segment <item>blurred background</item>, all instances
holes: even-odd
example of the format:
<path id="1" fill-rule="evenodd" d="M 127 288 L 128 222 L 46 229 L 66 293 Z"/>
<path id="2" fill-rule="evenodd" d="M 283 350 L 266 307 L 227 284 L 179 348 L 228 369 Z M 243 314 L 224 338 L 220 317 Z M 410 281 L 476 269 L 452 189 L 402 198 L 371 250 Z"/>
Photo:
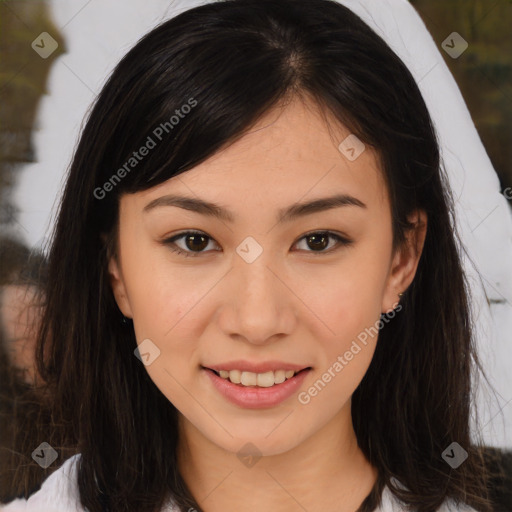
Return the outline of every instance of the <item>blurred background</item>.
<path id="1" fill-rule="evenodd" d="M 63 182 L 87 109 L 101 89 L 106 78 L 121 56 L 129 50 L 141 36 L 163 20 L 202 2 L 194 0 L 149 0 L 143 3 L 115 0 L 2 0 L 0 7 L 0 448 L 17 444 L 9 417 L 16 404 L 16 395 L 38 378 L 32 367 L 33 331 L 40 312 L 26 310 L 34 303 L 33 294 L 44 286 L 44 255 L 46 242 Z M 455 78 L 499 180 L 500 190 L 507 200 L 506 207 L 512 216 L 512 0 L 409 0 L 430 32 L 443 59 Z M 483 363 L 498 389 L 498 404 L 488 415 L 483 433 L 490 444 L 512 447 L 512 421 L 497 431 L 489 428 L 505 417 L 512 420 L 512 377 L 509 370 L 512 351 L 512 287 L 503 280 L 499 289 L 497 279 L 488 279 L 494 294 L 487 300 L 501 335 L 500 342 L 487 348 Z M 460 34 L 469 45 L 459 57 L 453 59 L 442 46 L 452 32 Z M 506 256 L 494 266 L 506 266 L 512 240 L 503 240 Z M 490 231 L 498 221 L 492 217 L 485 227 Z M 42 478 L 39 474 L 34 477 L 34 489 Z M 16 314 L 24 320 L 17 323 L 12 320 Z M 4 458 L 0 455 L 0 476 Z M 8 365 L 13 371 L 3 371 Z"/>
<path id="2" fill-rule="evenodd" d="M 502 191 L 512 186 L 512 0 L 410 0 L 412 4 L 418 12 L 435 40 L 439 46 L 452 31 L 457 31 L 470 43 L 462 58 L 453 59 L 445 54 L 445 61 L 453 74 L 463 95 L 479 134 L 500 180 Z"/>

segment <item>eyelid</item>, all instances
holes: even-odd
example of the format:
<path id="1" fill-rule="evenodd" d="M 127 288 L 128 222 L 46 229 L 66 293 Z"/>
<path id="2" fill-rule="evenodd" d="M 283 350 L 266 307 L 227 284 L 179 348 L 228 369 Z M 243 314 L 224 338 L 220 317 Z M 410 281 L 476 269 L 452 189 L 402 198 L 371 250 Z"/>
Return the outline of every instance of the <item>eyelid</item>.
<path id="1" fill-rule="evenodd" d="M 190 256 L 195 257 L 205 254 L 209 253 L 211 251 L 202 251 L 198 252 L 190 251 L 186 251 L 180 248 L 176 245 L 174 241 L 178 239 L 182 238 L 190 234 L 203 235 L 210 240 L 216 243 L 215 239 L 204 232 L 199 230 L 189 229 L 190 230 L 183 231 L 172 236 L 164 239 L 161 243 L 166 246 L 169 246 L 173 252 L 175 252 L 186 257 Z"/>
<path id="2" fill-rule="evenodd" d="M 308 237 L 317 234 L 325 234 L 330 238 L 337 240 L 338 243 L 332 248 L 326 251 L 306 251 L 304 252 L 320 255 L 324 255 L 329 254 L 344 246 L 346 247 L 352 245 L 354 241 L 348 237 L 341 233 L 327 229 L 317 229 L 308 232 L 302 235 L 293 243 L 292 247 L 298 244 L 299 242 Z M 184 250 L 176 246 L 175 241 L 189 234 L 203 235 L 211 241 L 217 243 L 215 239 L 204 232 L 199 230 L 189 229 L 190 230 L 183 231 L 165 239 L 161 242 L 163 245 L 170 246 L 172 251 L 178 253 L 187 257 L 191 256 L 196 257 L 201 255 L 210 253 L 210 251 L 201 251 L 197 252 Z"/>
<path id="3" fill-rule="evenodd" d="M 304 239 L 310 236 L 317 234 L 323 234 L 330 238 L 337 240 L 337 244 L 333 247 L 327 250 L 321 251 L 305 251 L 303 252 L 319 255 L 327 255 L 332 253 L 343 247 L 348 247 L 354 243 L 354 240 L 343 234 L 339 232 L 327 229 L 317 229 L 308 232 L 300 236 L 297 240 L 293 245 L 294 246 Z"/>

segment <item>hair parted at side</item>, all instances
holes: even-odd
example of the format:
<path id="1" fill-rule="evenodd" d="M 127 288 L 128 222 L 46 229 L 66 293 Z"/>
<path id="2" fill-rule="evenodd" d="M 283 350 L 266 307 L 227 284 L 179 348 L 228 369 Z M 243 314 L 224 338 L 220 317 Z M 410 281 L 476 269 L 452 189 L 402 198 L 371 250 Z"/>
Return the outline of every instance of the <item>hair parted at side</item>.
<path id="1" fill-rule="evenodd" d="M 359 510 L 371 512 L 378 503 L 383 484 L 417 512 L 435 511 L 447 497 L 488 512 L 485 470 L 478 446 L 470 439 L 471 369 L 479 367 L 473 343 L 468 292 L 461 264 L 451 201 L 431 118 L 413 76 L 388 45 L 353 12 L 333 0 L 223 0 L 190 9 L 158 26 L 138 42 L 117 65 L 91 109 L 71 164 L 50 249 L 45 314 L 37 348 L 38 368 L 54 399 L 50 405 L 55 428 L 49 444 L 81 453 L 79 488 L 82 505 L 91 512 L 124 511 L 157 512 L 171 496 L 185 512 L 190 507 L 201 510 L 182 480 L 176 464 L 177 410 L 161 393 L 133 353 L 137 345 L 131 323 L 123 324 L 109 284 L 106 259 L 115 249 L 120 195 L 148 189 L 192 168 L 240 138 L 269 110 L 296 97 L 313 100 L 325 113 L 333 116 L 380 156 L 390 199 L 395 249 L 405 241 L 408 213 L 421 208 L 428 214 L 427 236 L 415 279 L 402 298 L 402 311 L 381 330 L 371 365 L 352 398 L 353 422 L 359 445 L 379 473 L 378 484 Z M 156 144 L 140 165 L 126 166 L 135 151 L 159 128 L 187 104 L 192 108 L 171 128 L 161 133 L 166 143 Z M 441 452 L 455 440 L 470 454 L 467 460 L 455 471 L 441 458 Z M 28 493 L 21 468 L 19 493 Z M 34 446 L 31 438 L 26 447 L 27 465 Z"/>

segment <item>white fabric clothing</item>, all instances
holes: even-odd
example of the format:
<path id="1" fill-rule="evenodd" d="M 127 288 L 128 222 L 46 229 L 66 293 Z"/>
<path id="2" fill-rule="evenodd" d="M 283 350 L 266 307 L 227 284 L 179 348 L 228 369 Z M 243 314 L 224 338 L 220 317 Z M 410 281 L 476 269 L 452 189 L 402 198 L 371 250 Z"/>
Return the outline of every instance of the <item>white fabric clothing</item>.
<path id="1" fill-rule="evenodd" d="M 80 505 L 77 481 L 77 470 L 80 453 L 71 457 L 57 470 L 48 477 L 43 483 L 40 490 L 35 493 L 26 500 L 18 499 L 0 507 L 0 511 L 5 512 L 89 512 Z M 406 510 L 386 487 L 383 491 L 381 505 L 374 512 L 402 512 Z M 451 501 L 447 501 L 437 512 L 477 512 L 469 506 L 455 507 Z M 177 507 L 170 502 L 161 512 L 180 512 Z"/>

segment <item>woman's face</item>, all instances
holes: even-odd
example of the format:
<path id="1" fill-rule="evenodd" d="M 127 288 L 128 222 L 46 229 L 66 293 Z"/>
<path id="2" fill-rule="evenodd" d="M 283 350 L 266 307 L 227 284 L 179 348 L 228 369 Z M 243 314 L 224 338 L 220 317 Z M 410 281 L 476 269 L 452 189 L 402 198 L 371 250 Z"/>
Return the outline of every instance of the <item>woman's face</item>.
<path id="1" fill-rule="evenodd" d="M 121 197 L 117 257 L 109 261 L 115 299 L 125 316 L 132 318 L 144 366 L 154 383 L 181 413 L 183 427 L 234 453 L 250 441 L 264 455 L 278 454 L 295 447 L 333 422 L 347 422 L 350 418 L 350 398 L 366 372 L 374 352 L 381 313 L 390 311 L 398 304 L 398 296 L 412 281 L 419 256 L 414 250 L 393 253 L 390 205 L 376 153 L 351 138 L 338 147 L 351 133 L 344 128 L 337 129 L 333 139 L 314 105 L 296 101 L 267 115 L 250 133 L 202 164 L 151 189 Z M 303 371 L 284 381 L 289 370 Z"/>

